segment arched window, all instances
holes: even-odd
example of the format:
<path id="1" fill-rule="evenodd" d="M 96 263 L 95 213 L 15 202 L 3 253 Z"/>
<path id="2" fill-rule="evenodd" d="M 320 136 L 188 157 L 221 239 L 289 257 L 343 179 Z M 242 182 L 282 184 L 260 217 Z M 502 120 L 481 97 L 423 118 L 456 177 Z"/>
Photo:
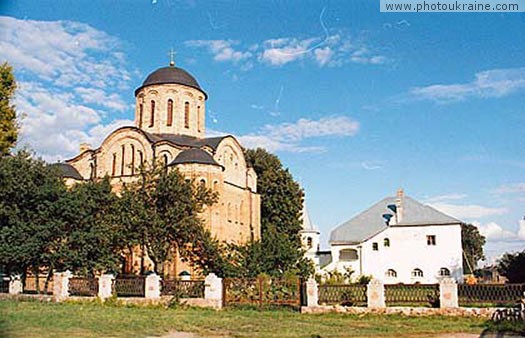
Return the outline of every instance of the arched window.
<path id="1" fill-rule="evenodd" d="M 124 175 L 125 165 L 125 146 L 123 145 L 121 145 L 121 175 Z"/>
<path id="2" fill-rule="evenodd" d="M 447 268 L 441 267 L 443 268 L 440 268 L 439 272 L 439 276 L 444 277 L 446 277 L 450 276 L 450 270 Z"/>
<path id="3" fill-rule="evenodd" d="M 163 159 L 163 163 L 165 167 L 168 165 L 168 157 L 165 153 L 162 157 Z"/>
<path id="4" fill-rule="evenodd" d="M 173 100 L 171 99 L 169 99 L 167 105 L 167 127 L 172 126 L 173 120 Z"/>
<path id="5" fill-rule="evenodd" d="M 134 175 L 135 171 L 135 149 L 133 144 L 130 145 L 131 151 L 131 174 Z"/>
<path id="6" fill-rule="evenodd" d="M 219 182 L 216 180 L 213 182 L 213 190 L 216 191 L 217 191 Z"/>
<path id="7" fill-rule="evenodd" d="M 231 222 L 232 212 L 232 210 L 231 203 L 228 203 L 227 208 L 227 218 L 229 222 Z"/>
<path id="8" fill-rule="evenodd" d="M 206 183 L 206 180 L 204 179 L 200 179 L 199 184 L 203 187 L 205 187 Z"/>
<path id="9" fill-rule="evenodd" d="M 155 101 L 153 100 L 151 100 L 151 104 L 150 117 L 150 122 L 149 127 L 153 127 L 154 126 L 155 106 Z"/>
<path id="10" fill-rule="evenodd" d="M 189 102 L 185 102 L 184 109 L 184 124 L 185 128 L 189 128 L 190 109 Z"/>
<path id="11" fill-rule="evenodd" d="M 417 268 L 412 271 L 412 277 L 423 277 L 423 271 L 421 269 Z"/>
<path id="12" fill-rule="evenodd" d="M 344 262 L 355 261 L 358 259 L 358 255 L 357 250 L 353 249 L 344 249 L 339 252 L 339 261 Z"/>
<path id="13" fill-rule="evenodd" d="M 397 272 L 393 269 L 389 269 L 385 272 L 385 276 L 388 277 L 393 278 L 397 277 Z"/>
<path id="14" fill-rule="evenodd" d="M 389 238 L 385 238 L 384 241 L 384 247 L 390 247 L 390 242 Z"/>
<path id="15" fill-rule="evenodd" d="M 143 120 L 143 103 L 141 103 L 140 102 L 139 107 L 138 124 L 140 129 L 142 128 Z"/>
<path id="16" fill-rule="evenodd" d="M 313 244 L 313 239 L 311 237 L 307 237 L 307 247 L 308 249 L 312 248 Z"/>
<path id="17" fill-rule="evenodd" d="M 95 168 L 95 164 L 94 163 L 90 163 L 90 179 L 94 179 L 96 176 Z"/>
<path id="18" fill-rule="evenodd" d="M 200 124 L 201 124 L 200 108 L 202 107 L 198 106 L 197 107 L 197 124 L 198 132 L 202 131 L 201 130 Z"/>
<path id="19" fill-rule="evenodd" d="M 115 176 L 116 172 L 116 163 L 117 157 L 116 153 L 113 153 L 112 164 L 112 174 L 110 175 Z"/>
<path id="20" fill-rule="evenodd" d="M 142 168 L 144 160 L 143 156 L 143 152 L 139 150 L 138 152 L 139 156 L 139 167 Z"/>

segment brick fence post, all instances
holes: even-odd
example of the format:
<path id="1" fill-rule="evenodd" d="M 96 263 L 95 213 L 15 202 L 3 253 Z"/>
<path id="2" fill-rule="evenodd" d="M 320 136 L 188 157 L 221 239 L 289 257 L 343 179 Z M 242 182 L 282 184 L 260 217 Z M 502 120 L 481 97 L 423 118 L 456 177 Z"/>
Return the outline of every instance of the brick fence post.
<path id="1" fill-rule="evenodd" d="M 206 300 L 210 300 L 213 304 L 213 308 L 221 309 L 223 304 L 223 287 L 222 278 L 217 277 L 215 274 L 211 273 L 211 274 L 207 275 L 204 282 L 205 282 L 204 297 Z"/>
<path id="2" fill-rule="evenodd" d="M 382 281 L 377 279 L 372 279 L 367 286 L 367 306 L 370 308 L 386 308 L 385 295 L 385 290 L 384 285 Z"/>
<path id="3" fill-rule="evenodd" d="M 100 276 L 99 277 L 99 284 L 98 297 L 102 299 L 103 300 L 111 297 L 112 295 L 112 291 L 113 281 L 115 278 L 115 276 L 111 274 L 104 274 Z"/>
<path id="4" fill-rule="evenodd" d="M 306 301 L 307 307 L 316 307 L 319 305 L 318 296 L 318 286 L 317 281 L 313 278 L 311 277 L 307 280 L 306 285 Z"/>
<path id="5" fill-rule="evenodd" d="M 439 282 L 440 296 L 440 308 L 459 308 L 458 295 L 458 288 L 457 284 L 455 280 L 451 278 L 444 278 Z"/>
<path id="6" fill-rule="evenodd" d="M 15 295 L 20 294 L 23 292 L 23 286 L 22 282 L 21 277 L 20 275 L 14 275 L 13 277 L 12 275 L 9 284 L 9 294 Z"/>
<path id="7" fill-rule="evenodd" d="M 148 299 L 158 299 L 160 298 L 161 286 L 161 278 L 158 274 L 152 273 L 145 278 L 145 298 Z"/>
<path id="8" fill-rule="evenodd" d="M 73 275 L 69 270 L 64 272 L 55 272 L 53 275 L 53 301 L 60 302 L 67 299 L 69 296 L 69 278 Z"/>

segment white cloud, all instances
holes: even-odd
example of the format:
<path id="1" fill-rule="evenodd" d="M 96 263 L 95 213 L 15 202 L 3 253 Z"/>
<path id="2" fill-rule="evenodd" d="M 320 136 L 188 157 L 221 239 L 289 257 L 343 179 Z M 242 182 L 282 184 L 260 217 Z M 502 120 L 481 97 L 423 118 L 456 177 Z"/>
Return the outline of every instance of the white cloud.
<path id="1" fill-rule="evenodd" d="M 371 47 L 362 42 L 352 41 L 348 34 L 340 31 L 330 36 L 326 30 L 326 38 L 312 37 L 301 38 L 293 37 L 284 37 L 266 40 L 243 47 L 238 41 L 226 40 L 195 40 L 187 41 L 186 45 L 192 47 L 203 47 L 208 49 L 217 61 L 229 61 L 241 64 L 241 69 L 246 70 L 252 68 L 256 62 L 272 66 L 279 67 L 296 61 L 307 60 L 315 63 L 320 67 L 332 67 L 352 63 L 376 65 L 388 63 L 388 58 L 373 51 Z"/>
<path id="2" fill-rule="evenodd" d="M 506 242 L 515 241 L 525 241 L 525 220 L 520 220 L 518 223 L 518 228 L 516 232 L 508 230 L 504 228 L 500 225 L 494 222 L 483 224 L 477 221 L 472 222 L 473 225 L 477 226 L 481 234 L 487 238 L 487 241 L 497 242 L 500 241 Z"/>
<path id="3" fill-rule="evenodd" d="M 494 190 L 495 193 L 499 194 L 516 193 L 520 193 L 525 192 L 525 183 L 522 182 L 520 183 L 509 184 L 503 185 Z"/>
<path id="4" fill-rule="evenodd" d="M 468 219 L 475 219 L 490 216 L 506 214 L 509 210 L 505 208 L 499 208 L 487 207 L 479 205 L 458 205 L 449 203 L 439 202 L 434 203 L 429 203 L 429 205 L 445 213 L 457 218 L 461 220 Z"/>
<path id="5" fill-rule="evenodd" d="M 75 155 L 81 142 L 99 143 L 100 138 L 96 131 L 104 127 L 102 121 L 108 112 L 121 112 L 129 109 L 129 103 L 121 97 L 120 90 L 128 88 L 132 72 L 128 67 L 118 39 L 83 23 L 68 21 L 45 21 L 21 20 L 9 17 L 0 17 L 0 59 L 7 60 L 14 68 L 18 83 L 15 101 L 18 112 L 22 115 L 20 146 L 28 146 L 45 159 L 51 161 Z"/>
<path id="6" fill-rule="evenodd" d="M 417 87 L 410 90 L 410 96 L 416 99 L 426 99 L 438 102 L 451 102 L 464 100 L 470 97 L 487 98 L 493 97 L 497 98 L 509 95 L 516 92 L 525 90 L 525 67 L 520 68 L 498 69 L 484 71 L 476 73 L 473 81 L 467 83 L 451 84 L 439 84 L 422 87 Z"/>
<path id="7" fill-rule="evenodd" d="M 336 116 L 332 117 L 322 118 L 318 120 L 300 119 L 294 123 L 285 123 L 277 125 L 265 125 L 256 133 L 238 136 L 241 143 L 245 146 L 251 148 L 261 147 L 271 151 L 300 152 L 320 152 L 324 151 L 324 147 L 302 145 L 301 141 L 307 139 L 331 136 L 344 137 L 354 136 L 359 131 L 359 123 L 345 116 Z"/>
<path id="8" fill-rule="evenodd" d="M 450 193 L 452 194 L 447 194 L 430 197 L 426 199 L 427 204 L 428 203 L 434 203 L 438 202 L 456 200 L 460 200 L 466 198 L 467 196 L 466 194 L 454 193 Z"/>
<path id="9" fill-rule="evenodd" d="M 189 40 L 185 44 L 192 47 L 204 47 L 208 49 L 214 56 L 214 60 L 219 61 L 231 61 L 236 63 L 249 58 L 252 56 L 252 53 L 248 51 L 242 51 L 234 50 L 233 46 L 237 45 L 239 43 L 237 41 L 229 40 Z"/>

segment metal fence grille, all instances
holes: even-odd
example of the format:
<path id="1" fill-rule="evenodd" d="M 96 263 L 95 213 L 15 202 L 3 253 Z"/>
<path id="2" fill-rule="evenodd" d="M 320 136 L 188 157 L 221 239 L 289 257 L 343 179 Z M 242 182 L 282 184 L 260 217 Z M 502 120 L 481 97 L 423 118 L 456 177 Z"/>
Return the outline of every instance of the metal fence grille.
<path id="1" fill-rule="evenodd" d="M 439 305 L 439 284 L 397 284 L 395 285 L 385 285 L 385 299 L 387 306 L 398 305 L 424 305 L 438 307 Z"/>
<path id="2" fill-rule="evenodd" d="M 181 298 L 204 298 L 204 281 L 200 280 L 193 280 L 187 281 L 171 279 L 172 280 L 163 280 L 162 283 L 161 295 L 171 296 L 175 296 Z"/>
<path id="3" fill-rule="evenodd" d="M 38 278 L 38 289 L 37 286 L 37 276 L 26 276 L 24 286 L 23 293 L 34 294 L 38 293 L 45 294 L 53 294 L 53 279 L 51 278 L 48 283 L 47 290 L 45 288 L 45 284 L 47 276 L 45 275 L 40 275 Z"/>
<path id="4" fill-rule="evenodd" d="M 95 278 L 73 277 L 69 279 L 69 294 L 72 296 L 97 296 L 99 287 L 98 280 Z"/>
<path id="5" fill-rule="evenodd" d="M 466 284 L 458 284 L 458 296 L 460 305 L 469 305 L 488 306 L 492 305 L 507 306 L 513 306 L 524 297 L 525 288 L 525 284 L 476 284 L 472 285 Z"/>
<path id="6" fill-rule="evenodd" d="M 335 285 L 326 284 L 318 286 L 319 294 L 319 303 L 322 304 L 334 305 L 336 304 L 346 306 L 367 306 L 367 286 L 360 284 L 339 284 Z"/>
<path id="7" fill-rule="evenodd" d="M 223 281 L 223 299 L 225 305 L 255 305 L 259 306 L 270 305 L 287 305 L 300 306 L 301 302 L 301 287 L 299 279 L 281 279 L 259 278 L 255 279 L 245 278 L 225 278 Z"/>
<path id="8" fill-rule="evenodd" d="M 114 282 L 114 289 L 117 296 L 122 297 L 145 297 L 145 276 L 123 276 L 121 275 L 116 278 Z"/>
<path id="9" fill-rule="evenodd" d="M 0 278 L 0 293 L 9 293 L 9 289 L 10 279 L 9 277 L 2 277 L 4 278 Z"/>

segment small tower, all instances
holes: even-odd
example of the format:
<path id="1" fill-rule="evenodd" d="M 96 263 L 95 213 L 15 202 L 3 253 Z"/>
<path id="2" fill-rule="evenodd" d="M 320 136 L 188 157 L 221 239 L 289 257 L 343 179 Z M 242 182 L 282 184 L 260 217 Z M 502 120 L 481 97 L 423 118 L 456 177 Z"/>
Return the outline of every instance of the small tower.
<path id="1" fill-rule="evenodd" d="M 201 88 L 196 79 L 189 73 L 183 69 L 175 66 L 172 52 L 169 66 L 160 68 L 149 74 L 141 86 L 135 92 L 136 101 L 135 120 L 135 126 L 147 132 L 155 134 L 179 134 L 199 138 L 203 138 L 205 134 L 205 102 L 208 96 Z"/>
<path id="2" fill-rule="evenodd" d="M 306 207 L 306 203 L 304 203 L 302 213 L 302 230 L 299 231 L 301 237 L 302 245 L 303 249 L 306 250 L 305 255 L 306 257 L 312 259 L 317 265 L 316 259 L 320 244 L 320 233 L 311 220 L 308 211 Z"/>

